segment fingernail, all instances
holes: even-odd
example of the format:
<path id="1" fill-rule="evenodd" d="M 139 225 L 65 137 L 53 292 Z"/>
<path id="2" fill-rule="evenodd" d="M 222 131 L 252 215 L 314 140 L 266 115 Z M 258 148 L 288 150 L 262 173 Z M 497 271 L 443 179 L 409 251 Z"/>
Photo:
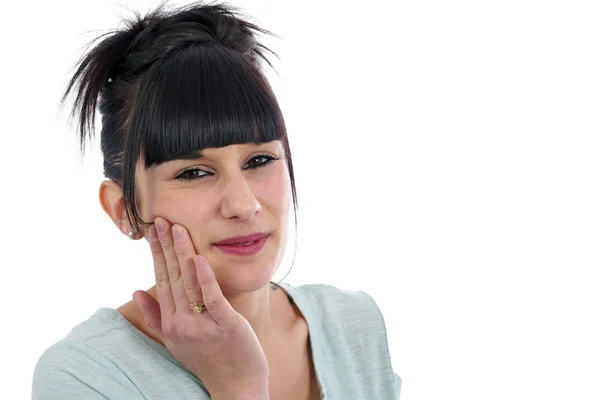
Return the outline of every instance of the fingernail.
<path id="1" fill-rule="evenodd" d="M 178 226 L 174 226 L 173 229 L 173 234 L 175 239 L 181 239 L 183 235 L 182 227 Z"/>
<path id="2" fill-rule="evenodd" d="M 165 233 L 167 228 L 165 223 L 160 222 L 156 222 L 155 225 L 159 233 Z"/>

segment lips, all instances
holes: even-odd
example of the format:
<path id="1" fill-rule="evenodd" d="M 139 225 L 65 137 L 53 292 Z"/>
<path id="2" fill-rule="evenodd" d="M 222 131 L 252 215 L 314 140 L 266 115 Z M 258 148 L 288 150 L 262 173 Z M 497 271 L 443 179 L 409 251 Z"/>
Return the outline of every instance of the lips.
<path id="1" fill-rule="evenodd" d="M 246 244 L 223 245 L 215 244 L 215 248 L 225 254 L 236 256 L 253 256 L 259 254 L 266 244 L 270 236 L 270 234 L 259 239 Z"/>
<path id="2" fill-rule="evenodd" d="M 233 237 L 214 243 L 216 245 L 247 245 L 251 243 L 261 239 L 269 235 L 269 233 L 259 232 L 250 235 Z"/>

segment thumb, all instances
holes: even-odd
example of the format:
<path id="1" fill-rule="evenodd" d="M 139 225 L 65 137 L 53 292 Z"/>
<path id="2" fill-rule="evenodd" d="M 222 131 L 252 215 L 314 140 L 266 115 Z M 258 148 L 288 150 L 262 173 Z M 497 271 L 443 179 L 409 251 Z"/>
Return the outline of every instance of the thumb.
<path id="1" fill-rule="evenodd" d="M 159 303 L 151 296 L 147 292 L 139 290 L 133 293 L 132 298 L 140 309 L 146 323 L 151 330 L 162 337 L 162 323 Z"/>

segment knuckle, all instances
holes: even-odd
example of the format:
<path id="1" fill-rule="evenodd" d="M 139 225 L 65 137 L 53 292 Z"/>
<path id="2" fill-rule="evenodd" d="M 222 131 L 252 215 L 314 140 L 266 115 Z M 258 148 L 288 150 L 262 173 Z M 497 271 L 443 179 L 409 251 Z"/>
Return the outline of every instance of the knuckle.
<path id="1" fill-rule="evenodd" d="M 186 248 L 182 246 L 174 246 L 175 250 L 175 254 L 176 252 L 177 256 L 182 257 L 186 256 L 188 252 Z"/>
<path id="2" fill-rule="evenodd" d="M 162 247 L 159 245 L 152 245 L 151 248 L 151 252 L 153 256 L 154 257 L 156 258 L 160 257 L 163 253 Z"/>
<path id="3" fill-rule="evenodd" d="M 163 270 L 161 269 L 157 269 L 159 270 L 155 270 L 155 276 L 157 285 L 162 286 L 168 285 L 170 283 L 170 279 L 168 274 Z"/>
<path id="4" fill-rule="evenodd" d="M 168 240 L 166 240 L 162 242 L 161 243 L 163 250 L 171 251 L 173 248 L 173 242 Z"/>
<path id="5" fill-rule="evenodd" d="M 204 303 L 207 308 L 214 308 L 218 306 L 219 304 L 219 300 L 213 299 L 204 299 Z"/>
<path id="6" fill-rule="evenodd" d="M 186 280 L 185 279 L 183 283 L 184 289 L 188 292 L 194 292 L 200 289 L 201 289 L 199 283 L 195 280 L 190 281 Z"/>
<path id="7" fill-rule="evenodd" d="M 181 278 L 181 274 L 180 270 L 178 266 L 170 267 L 168 265 L 167 269 L 170 282 L 174 282 L 179 280 Z"/>

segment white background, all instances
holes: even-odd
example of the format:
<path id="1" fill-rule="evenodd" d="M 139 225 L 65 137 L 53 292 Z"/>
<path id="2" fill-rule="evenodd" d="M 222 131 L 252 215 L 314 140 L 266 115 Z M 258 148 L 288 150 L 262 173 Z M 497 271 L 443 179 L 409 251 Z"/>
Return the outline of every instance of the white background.
<path id="1" fill-rule="evenodd" d="M 274 63 L 280 75 L 269 73 L 288 125 L 299 196 L 298 249 L 287 283 L 327 283 L 345 289 L 366 291 L 375 298 L 385 318 L 393 369 L 403 378 L 402 399 L 600 399 L 600 282 L 599 278 L 600 200 L 600 27 L 597 1 L 368 1 L 245 1 L 236 2 L 268 29 L 283 37 L 266 41 L 282 58 Z M 156 1 L 63 1 L 22 1 L 3 6 L 1 30 L 0 138 L 2 234 L 2 373 L 1 398 L 29 399 L 33 367 L 43 351 L 101 306 L 117 307 L 130 299 L 131 292 L 152 286 L 154 276 L 146 241 L 132 242 L 122 235 L 100 208 L 96 192 L 103 177 L 98 141 L 80 161 L 74 128 L 67 127 L 67 111 L 58 111 L 58 100 L 85 43 L 118 25 L 119 16 L 132 16 L 124 6 L 146 12 Z M 279 280 L 289 271 L 294 251 L 293 230 L 287 257 L 274 279 Z"/>

